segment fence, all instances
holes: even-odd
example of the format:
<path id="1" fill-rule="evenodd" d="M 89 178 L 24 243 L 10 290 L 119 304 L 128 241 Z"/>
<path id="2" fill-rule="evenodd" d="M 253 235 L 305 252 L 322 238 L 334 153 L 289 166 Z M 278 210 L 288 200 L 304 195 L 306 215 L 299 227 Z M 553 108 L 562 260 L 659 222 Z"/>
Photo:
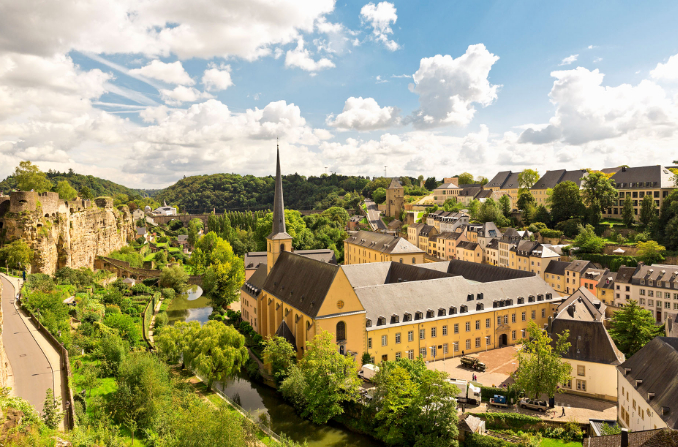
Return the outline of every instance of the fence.
<path id="1" fill-rule="evenodd" d="M 64 425 L 68 430 L 72 430 L 75 426 L 75 411 L 73 395 L 69 379 L 72 375 L 68 352 L 65 348 L 40 322 L 24 304 L 22 299 L 20 299 L 20 305 L 22 310 L 26 313 L 37 328 L 39 332 L 43 335 L 59 354 L 60 358 L 61 380 L 61 397 L 66 396 L 66 409 L 64 417 Z"/>

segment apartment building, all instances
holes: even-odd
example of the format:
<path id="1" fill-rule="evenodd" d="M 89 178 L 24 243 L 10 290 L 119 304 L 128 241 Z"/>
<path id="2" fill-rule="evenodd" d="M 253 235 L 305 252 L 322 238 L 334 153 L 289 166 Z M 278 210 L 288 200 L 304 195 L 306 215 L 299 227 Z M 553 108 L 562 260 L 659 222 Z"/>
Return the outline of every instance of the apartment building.
<path id="1" fill-rule="evenodd" d="M 571 347 L 562 355 L 562 361 L 570 364 L 572 367 L 570 380 L 562 385 L 562 389 L 569 393 L 617 402 L 617 367 L 625 361 L 625 356 L 618 349 L 608 333 L 604 325 L 605 313 L 605 304 L 586 288 L 582 287 L 576 291 L 557 308 L 556 313 L 549 330 L 553 337 L 569 330 L 568 340 Z"/>
<path id="2" fill-rule="evenodd" d="M 612 305 L 614 302 L 614 288 L 615 280 L 617 276 L 617 272 L 608 272 L 601 277 L 596 289 L 596 295 L 603 303 Z"/>
<path id="3" fill-rule="evenodd" d="M 637 267 L 627 267 L 622 265 L 618 270 L 614 285 L 615 290 L 614 299 L 614 303 L 616 306 L 623 307 L 631 298 L 631 283 L 633 276 L 637 271 Z"/>
<path id="4" fill-rule="evenodd" d="M 462 241 L 457 243 L 456 250 L 457 254 L 456 259 L 469 262 L 479 263 L 483 263 L 483 251 L 479 244 L 475 242 L 466 241 Z"/>
<path id="5" fill-rule="evenodd" d="M 482 184 L 468 184 L 461 186 L 461 190 L 457 196 L 457 201 L 461 203 L 467 207 L 484 188 Z"/>
<path id="6" fill-rule="evenodd" d="M 508 195 L 511 200 L 511 208 L 516 210 L 517 206 L 516 204 L 518 197 L 519 184 L 518 179 L 519 172 L 503 171 L 496 175 L 485 185 L 485 189 L 487 189 L 498 192 L 500 197 L 503 195 Z"/>
<path id="7" fill-rule="evenodd" d="M 432 192 L 434 203 L 441 205 L 445 203 L 449 199 L 453 199 L 457 200 L 459 195 L 462 190 L 458 184 L 458 178 L 451 178 L 445 180 L 451 180 L 450 182 L 446 182 L 440 185 Z"/>
<path id="8" fill-rule="evenodd" d="M 677 187 L 673 181 L 673 173 L 665 167 L 660 165 L 655 166 L 635 167 L 622 167 L 610 178 L 614 181 L 616 189 L 619 191 L 618 200 L 615 206 L 603 211 L 603 217 L 621 218 L 624 202 L 628 195 L 632 198 L 635 216 L 639 215 L 642 201 L 645 196 L 650 195 L 653 199 L 655 203 L 655 207 L 658 213 L 664 199 Z"/>
<path id="9" fill-rule="evenodd" d="M 428 225 L 424 225 L 419 232 L 418 242 L 418 246 L 423 252 L 428 252 L 428 248 L 429 238 L 438 234 L 438 232 L 434 226 Z"/>
<path id="10" fill-rule="evenodd" d="M 539 243 L 527 240 L 523 240 L 509 249 L 509 262 L 510 268 L 532 272 L 543 278 L 545 270 L 550 262 L 560 260 L 560 255 Z"/>
<path id="11" fill-rule="evenodd" d="M 470 219 L 469 215 L 465 213 L 460 212 L 458 213 L 448 213 L 448 215 L 442 215 L 440 218 L 439 226 L 438 230 L 442 233 L 447 232 L 455 232 L 460 226 L 468 224 Z"/>
<path id="12" fill-rule="evenodd" d="M 344 241 L 344 265 L 369 263 L 374 262 L 385 262 L 390 261 L 411 264 L 419 264 L 424 262 L 424 258 L 425 250 L 418 248 L 404 238 L 397 236 L 365 231 L 360 231 L 350 236 Z"/>
<path id="13" fill-rule="evenodd" d="M 499 239 L 495 238 L 490 241 L 485 247 L 484 252 L 484 257 L 483 262 L 490 265 L 497 266 L 499 265 Z"/>
<path id="14" fill-rule="evenodd" d="M 639 263 L 638 267 L 631 278 L 630 287 L 630 298 L 636 300 L 642 308 L 650 310 L 658 323 L 664 323 L 668 314 L 672 312 L 678 311 L 678 266 L 674 265 L 667 265 L 655 264 L 650 266 Z"/>
<path id="15" fill-rule="evenodd" d="M 565 261 L 550 261 L 544 270 L 544 280 L 556 291 L 562 294 L 566 293 L 565 270 L 570 263 Z"/>
<path id="16" fill-rule="evenodd" d="M 600 280 L 610 272 L 609 269 L 603 269 L 589 268 L 581 275 L 580 280 L 580 287 L 583 287 L 589 290 L 593 294 L 597 295 L 597 288 Z"/>
<path id="17" fill-rule="evenodd" d="M 583 275 L 589 268 L 593 268 L 593 264 L 589 261 L 583 260 L 579 260 L 569 263 L 565 270 L 565 293 L 569 294 L 572 293 L 580 287 L 582 274 Z"/>
<path id="18" fill-rule="evenodd" d="M 571 181 L 581 188 L 582 184 L 582 179 L 588 175 L 587 170 L 574 170 L 570 171 L 562 169 L 560 170 L 556 170 L 548 171 L 530 188 L 530 192 L 536 200 L 537 205 L 546 205 L 548 196 L 548 190 L 553 188 L 560 183 L 567 181 Z"/>
<path id="19" fill-rule="evenodd" d="M 511 248 L 517 245 L 522 239 L 522 237 L 518 231 L 512 228 L 508 228 L 498 241 L 498 258 L 499 266 L 509 268 L 516 268 L 515 264 L 512 266 L 510 262 L 510 252 Z"/>
<path id="20" fill-rule="evenodd" d="M 676 371 L 678 371 L 678 338 L 664 337 L 656 337 L 623 363 L 617 367 L 618 411 L 618 420 L 624 428 L 634 432 L 663 428 L 678 429 L 678 388 L 676 384 Z"/>

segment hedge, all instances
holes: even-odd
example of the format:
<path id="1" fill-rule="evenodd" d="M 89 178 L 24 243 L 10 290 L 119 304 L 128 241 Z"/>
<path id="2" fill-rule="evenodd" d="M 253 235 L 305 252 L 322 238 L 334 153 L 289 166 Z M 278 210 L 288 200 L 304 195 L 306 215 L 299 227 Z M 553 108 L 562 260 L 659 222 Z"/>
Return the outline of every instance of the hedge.
<path id="1" fill-rule="evenodd" d="M 539 231 L 542 237 L 549 238 L 560 238 L 563 234 L 563 232 L 558 230 L 546 229 L 544 229 Z"/>
<path id="2" fill-rule="evenodd" d="M 515 390 L 511 388 L 495 387 L 487 387 L 481 386 L 481 397 L 482 401 L 487 402 L 496 395 L 506 396 L 509 401 L 509 403 L 511 398 L 517 399 Z"/>
<path id="3" fill-rule="evenodd" d="M 464 447 L 510 447 L 517 446 L 520 444 L 515 444 L 504 440 L 487 435 L 482 435 L 470 433 L 465 436 L 464 443 Z"/>
<path id="4" fill-rule="evenodd" d="M 486 421 L 486 427 L 489 429 L 513 429 L 517 430 L 524 429 L 526 425 L 535 425 L 541 423 L 542 421 L 539 417 L 531 416 L 519 413 L 478 413 L 474 415 L 481 418 Z"/>
<path id="5" fill-rule="evenodd" d="M 575 253 L 575 256 L 579 259 L 587 260 L 596 263 L 598 263 L 614 272 L 618 271 L 619 267 L 622 265 L 629 267 L 633 267 L 637 266 L 638 261 L 635 257 L 629 256 L 608 255 L 593 253 Z"/>

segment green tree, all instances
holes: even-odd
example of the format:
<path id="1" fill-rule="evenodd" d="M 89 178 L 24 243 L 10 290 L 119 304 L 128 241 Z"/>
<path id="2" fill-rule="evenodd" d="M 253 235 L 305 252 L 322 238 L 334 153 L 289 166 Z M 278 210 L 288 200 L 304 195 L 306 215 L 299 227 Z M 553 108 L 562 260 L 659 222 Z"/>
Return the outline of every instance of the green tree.
<path id="1" fill-rule="evenodd" d="M 469 203 L 468 207 L 469 215 L 470 215 L 472 219 L 477 219 L 479 214 L 480 208 L 480 203 L 476 198 Z"/>
<path id="2" fill-rule="evenodd" d="M 551 209 L 551 218 L 554 223 L 558 223 L 574 217 L 579 217 L 583 215 L 584 207 L 581 197 L 579 188 L 576 183 L 570 181 L 566 181 L 560 183 L 554 187 L 551 194 L 547 200 Z"/>
<path id="3" fill-rule="evenodd" d="M 215 308 L 221 308 L 233 302 L 238 300 L 240 288 L 244 282 L 245 278 L 244 267 L 242 260 L 235 255 L 230 244 L 220 238 L 216 246 L 209 255 L 209 260 L 210 264 L 207 268 L 203 277 L 203 287 L 205 291 L 209 296 Z"/>
<path id="4" fill-rule="evenodd" d="M 621 309 L 614 313 L 611 319 L 609 333 L 618 349 L 625 354 L 626 358 L 629 358 L 654 338 L 658 336 L 662 336 L 664 332 L 664 327 L 656 325 L 652 313 L 648 310 L 639 307 L 635 300 L 629 300 Z"/>
<path id="5" fill-rule="evenodd" d="M 376 204 L 381 204 L 385 202 L 386 198 L 386 189 L 385 189 L 381 187 L 372 192 L 372 198 Z"/>
<path id="6" fill-rule="evenodd" d="M 505 194 L 499 199 L 499 204 L 504 217 L 509 218 L 511 215 L 511 201 L 509 196 Z"/>
<path id="7" fill-rule="evenodd" d="M 308 418 L 316 424 L 325 424 L 333 417 L 343 413 L 343 403 L 356 401 L 360 382 L 353 359 L 339 353 L 333 340 L 333 335 L 326 331 L 322 330 L 319 334 L 314 337 L 313 341 L 307 342 L 307 349 L 302 359 L 295 365 L 289 368 L 289 376 L 281 383 L 281 391 L 285 397 L 297 405 L 302 417 Z"/>
<path id="8" fill-rule="evenodd" d="M 187 288 L 188 275 L 182 267 L 178 265 L 174 265 L 170 267 L 166 267 L 162 269 L 158 283 L 162 288 L 172 288 L 178 293 L 183 293 Z"/>
<path id="9" fill-rule="evenodd" d="M 586 227 L 579 225 L 579 231 L 574 241 L 574 245 L 579 248 L 578 252 L 585 253 L 600 253 L 604 250 L 605 243 L 604 239 L 596 235 L 593 225 L 587 224 Z"/>
<path id="10" fill-rule="evenodd" d="M 637 245 L 638 250 L 636 256 L 644 262 L 649 265 L 657 263 L 664 259 L 663 253 L 667 250 L 664 246 L 658 244 L 656 241 L 651 240 L 646 242 L 638 242 Z"/>
<path id="11" fill-rule="evenodd" d="M 482 185 L 486 185 L 489 181 L 486 177 L 482 176 L 478 176 L 476 180 L 476 183 Z"/>
<path id="12" fill-rule="evenodd" d="M 188 243 L 190 247 L 195 247 L 196 243 L 197 243 L 199 238 L 198 229 L 194 226 L 190 225 L 188 229 Z"/>
<path id="13" fill-rule="evenodd" d="M 656 220 L 657 216 L 654 199 L 651 194 L 646 194 L 641 202 L 641 207 L 639 216 L 639 220 L 642 225 L 647 227 Z"/>
<path id="14" fill-rule="evenodd" d="M 529 190 L 520 190 L 518 194 L 518 199 L 516 204 L 519 209 L 524 212 L 528 209 L 529 205 L 536 206 L 536 200 Z"/>
<path id="15" fill-rule="evenodd" d="M 18 239 L 6 245 L 0 250 L 0 263 L 4 264 L 10 268 L 15 269 L 24 269 L 31 265 L 34 254 L 33 250 L 29 247 L 23 239 Z"/>
<path id="16" fill-rule="evenodd" d="M 376 380 L 379 397 L 379 410 L 374 417 L 378 423 L 376 430 L 378 437 L 390 445 L 406 445 L 410 428 L 407 416 L 411 411 L 414 400 L 419 390 L 417 384 L 413 381 L 409 371 L 397 365 L 389 370 L 378 373 Z"/>
<path id="17" fill-rule="evenodd" d="M 551 218 L 550 214 L 547 209 L 544 205 L 539 205 L 535 213 L 532 217 L 532 222 L 542 222 L 548 226 L 551 222 Z"/>
<path id="18" fill-rule="evenodd" d="M 439 184 L 435 177 L 430 177 L 426 179 L 424 186 L 427 190 L 432 191 L 436 188 Z"/>
<path id="19" fill-rule="evenodd" d="M 518 181 L 520 188 L 525 189 L 529 189 L 539 180 L 539 175 L 538 171 L 528 168 L 519 173 L 518 177 Z"/>
<path id="20" fill-rule="evenodd" d="M 534 321 L 530 321 L 527 328 L 528 337 L 524 339 L 523 348 L 515 355 L 520 368 L 513 374 L 517 387 L 525 391 L 526 395 L 538 398 L 543 394 L 554 397 L 557 392 L 562 392 L 558 386 L 570 380 L 571 368 L 570 364 L 561 360 L 562 356 L 570 349 L 570 344 L 567 340 L 569 336 L 569 331 L 565 331 L 552 340 L 544 330 L 538 327 Z"/>
<path id="21" fill-rule="evenodd" d="M 303 249 L 304 238 L 306 235 L 306 225 L 299 211 L 285 209 L 285 220 L 287 233 L 293 238 L 292 244 L 295 250 Z M 267 247 L 266 237 L 271 233 L 272 229 L 273 213 L 268 213 L 265 217 L 258 219 L 256 223 L 256 229 L 254 233 L 254 238 L 257 244 L 257 250 L 261 251 L 265 251 Z"/>
<path id="22" fill-rule="evenodd" d="M 344 208 L 338 207 L 331 207 L 326 210 L 321 214 L 323 217 L 327 217 L 330 221 L 338 223 L 342 228 L 345 227 L 350 217 L 348 213 Z"/>
<path id="23" fill-rule="evenodd" d="M 80 191 L 79 195 L 84 199 L 90 199 L 88 200 L 94 199 L 94 195 L 89 187 L 85 186 L 83 186 L 80 190 Z"/>
<path id="24" fill-rule="evenodd" d="M 245 337 L 234 328 L 219 321 L 211 320 L 201 326 L 198 331 L 190 332 L 194 335 L 187 343 L 187 349 L 189 353 L 189 360 L 187 365 L 208 380 L 207 386 L 211 389 L 214 380 L 224 380 L 231 377 L 243 367 L 249 357 L 245 342 Z"/>
<path id="25" fill-rule="evenodd" d="M 457 212 L 464 208 L 464 207 L 463 203 L 459 202 L 457 202 L 456 198 L 450 198 L 445 201 L 445 202 L 442 207 L 444 211 L 449 212 Z"/>
<path id="26" fill-rule="evenodd" d="M 458 184 L 460 185 L 473 184 L 474 182 L 474 176 L 468 172 L 464 172 L 458 176 Z"/>
<path id="27" fill-rule="evenodd" d="M 58 182 L 56 189 L 56 191 L 59 195 L 60 199 L 68 201 L 75 199 L 79 193 L 70 185 L 69 181 L 63 180 Z"/>
<path id="28" fill-rule="evenodd" d="M 287 375 L 287 371 L 292 364 L 296 354 L 294 347 L 282 337 L 275 336 L 268 339 L 263 342 L 264 348 L 262 353 L 266 362 L 270 364 L 272 373 L 278 383 L 282 381 Z"/>
<path id="29" fill-rule="evenodd" d="M 89 364 L 85 364 L 80 372 L 82 378 L 81 382 L 87 391 L 88 395 L 92 396 L 91 395 L 91 390 L 96 387 L 99 381 L 99 369 L 95 365 Z"/>
<path id="30" fill-rule="evenodd" d="M 583 202 L 587 208 L 589 222 L 595 226 L 599 224 L 602 219 L 602 211 L 610 208 L 616 203 L 618 194 L 613 180 L 605 174 L 601 172 L 590 172 L 587 176 L 583 177 L 582 182 L 583 189 L 582 193 L 583 197 Z"/>
<path id="31" fill-rule="evenodd" d="M 40 193 L 48 191 L 52 188 L 52 184 L 44 173 L 40 170 L 38 166 L 33 164 L 29 161 L 21 161 L 15 169 L 14 176 L 17 186 L 20 190 L 27 191 L 33 190 Z"/>
<path id="32" fill-rule="evenodd" d="M 633 203 L 630 193 L 627 193 L 624 202 L 622 212 L 622 219 L 624 223 L 628 228 L 632 228 L 632 227 L 635 222 L 635 217 Z"/>
<path id="33" fill-rule="evenodd" d="M 500 207 L 493 199 L 487 198 L 481 205 L 478 213 L 477 220 L 480 220 L 482 222 L 492 222 L 496 223 L 500 227 L 508 225 L 508 221 L 504 216 Z"/>
<path id="34" fill-rule="evenodd" d="M 46 396 L 43 407 L 43 413 L 42 417 L 45 424 L 51 429 L 56 430 L 63 419 L 63 412 L 59 410 L 61 407 L 60 403 L 61 399 L 55 397 L 51 388 L 48 388 L 46 392 Z M 58 399 L 59 403 L 56 403 Z"/>

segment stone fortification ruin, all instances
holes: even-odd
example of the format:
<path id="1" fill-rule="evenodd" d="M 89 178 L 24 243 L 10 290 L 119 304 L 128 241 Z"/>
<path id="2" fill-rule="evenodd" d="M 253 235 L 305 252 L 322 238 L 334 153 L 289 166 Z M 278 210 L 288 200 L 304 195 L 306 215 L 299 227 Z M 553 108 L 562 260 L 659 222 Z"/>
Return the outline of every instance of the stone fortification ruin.
<path id="1" fill-rule="evenodd" d="M 53 274 L 57 269 L 64 267 L 78 268 L 83 267 L 93 268 L 96 256 L 104 256 L 122 247 L 135 237 L 135 230 L 132 216 L 126 205 L 114 209 L 112 198 L 104 197 L 98 198 L 93 201 L 80 199 L 69 201 L 61 200 L 57 193 L 49 192 L 41 193 L 20 191 L 10 193 L 9 196 L 0 196 L 0 231 L 4 232 L 5 241 L 9 242 L 21 238 L 34 250 L 34 257 L 29 271 Z"/>

